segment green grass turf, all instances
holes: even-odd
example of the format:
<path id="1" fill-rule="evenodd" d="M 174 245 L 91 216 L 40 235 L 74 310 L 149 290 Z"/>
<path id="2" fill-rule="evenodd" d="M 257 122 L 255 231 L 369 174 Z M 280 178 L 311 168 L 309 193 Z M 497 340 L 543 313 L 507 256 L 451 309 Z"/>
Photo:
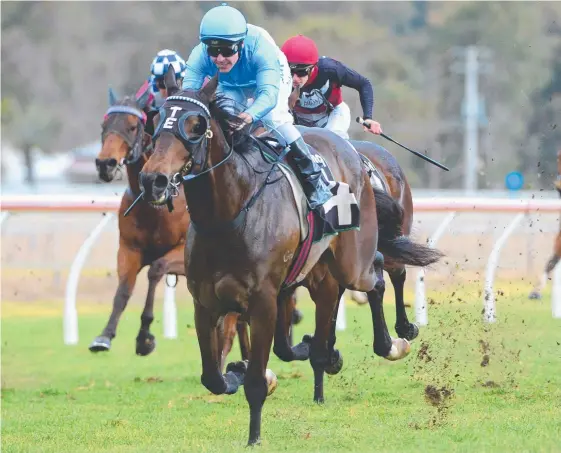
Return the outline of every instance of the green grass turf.
<path id="1" fill-rule="evenodd" d="M 344 369 L 336 376 L 326 378 L 324 406 L 313 404 L 313 374 L 308 362 L 285 364 L 272 355 L 268 366 L 278 375 L 280 385 L 264 406 L 261 452 L 285 451 L 294 452 L 550 452 L 561 451 L 561 320 L 552 320 L 548 293 L 542 301 L 528 301 L 525 293 L 513 291 L 498 299 L 498 323 L 487 327 L 481 323 L 481 301 L 476 292 L 465 289 L 431 294 L 429 324 L 412 344 L 412 353 L 404 360 L 392 363 L 373 355 L 370 308 L 347 303 L 347 330 L 338 333 L 338 346 L 344 357 Z M 163 340 L 160 311 L 152 329 L 158 340 L 156 351 L 149 357 L 135 357 L 134 347 L 141 307 L 132 305 L 123 317 L 110 353 L 91 355 L 86 346 L 102 330 L 110 307 L 91 306 L 80 307 L 80 341 L 78 346 L 63 346 L 61 307 L 51 302 L 23 305 L 4 301 L 2 309 L 2 452 L 244 452 L 248 433 L 249 412 L 243 390 L 232 396 L 212 396 L 200 383 L 200 360 L 190 301 L 179 302 L 179 340 Z M 298 302 L 306 317 L 296 329 L 296 339 L 313 330 L 313 305 L 307 297 Z M 395 316 L 393 303 L 385 306 L 387 322 L 392 334 Z M 237 361 L 240 356 L 236 345 L 229 359 Z"/>

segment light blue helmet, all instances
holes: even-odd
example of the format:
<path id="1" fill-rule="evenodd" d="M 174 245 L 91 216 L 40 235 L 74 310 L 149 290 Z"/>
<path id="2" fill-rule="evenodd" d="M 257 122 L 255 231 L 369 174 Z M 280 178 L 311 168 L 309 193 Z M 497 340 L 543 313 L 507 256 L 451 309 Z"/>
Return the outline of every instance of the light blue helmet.
<path id="1" fill-rule="evenodd" d="M 224 3 L 221 5 L 213 8 L 206 13 L 203 18 L 200 25 L 200 33 L 199 37 L 200 41 L 204 42 L 208 40 L 221 40 L 233 42 L 237 42 L 245 39 L 247 32 L 247 22 L 243 14 L 238 10 Z"/>

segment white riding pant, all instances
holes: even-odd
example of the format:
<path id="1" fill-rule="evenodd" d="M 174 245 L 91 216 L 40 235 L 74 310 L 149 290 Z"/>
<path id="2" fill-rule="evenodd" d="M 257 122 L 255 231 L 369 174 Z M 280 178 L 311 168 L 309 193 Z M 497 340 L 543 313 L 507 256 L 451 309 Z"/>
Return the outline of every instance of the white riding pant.
<path id="1" fill-rule="evenodd" d="M 344 102 L 339 103 L 329 115 L 325 128 L 332 131 L 347 141 L 349 138 L 348 131 L 350 127 L 351 123 L 351 114 L 349 106 Z"/>

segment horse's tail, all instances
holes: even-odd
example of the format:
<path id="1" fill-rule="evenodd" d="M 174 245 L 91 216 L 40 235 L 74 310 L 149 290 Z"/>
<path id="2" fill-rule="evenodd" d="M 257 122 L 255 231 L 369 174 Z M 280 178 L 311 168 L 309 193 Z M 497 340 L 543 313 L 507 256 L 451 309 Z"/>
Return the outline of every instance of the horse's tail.
<path id="1" fill-rule="evenodd" d="M 376 202 L 376 209 L 378 221 L 378 250 L 386 257 L 390 258 L 393 262 L 404 265 L 424 267 L 434 263 L 444 256 L 440 251 L 428 247 L 414 242 L 409 238 L 403 235 L 402 228 L 404 213 L 402 206 L 388 194 L 380 190 L 375 188 L 374 191 Z"/>

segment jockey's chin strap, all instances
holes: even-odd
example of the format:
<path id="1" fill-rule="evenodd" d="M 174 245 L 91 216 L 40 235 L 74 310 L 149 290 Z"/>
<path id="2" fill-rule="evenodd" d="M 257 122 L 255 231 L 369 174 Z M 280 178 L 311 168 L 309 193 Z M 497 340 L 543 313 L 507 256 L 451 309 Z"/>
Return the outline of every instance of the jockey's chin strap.
<path id="1" fill-rule="evenodd" d="M 109 133 L 113 133 L 121 137 L 129 147 L 130 149 L 126 157 L 124 158 L 122 163 L 126 165 L 134 164 L 138 162 L 144 152 L 149 151 L 152 146 L 152 144 L 144 149 L 143 144 L 144 133 L 146 124 L 147 116 L 144 112 L 134 107 L 122 105 L 116 105 L 110 107 L 106 112 L 104 119 L 106 119 L 110 115 L 119 113 L 133 115 L 139 119 L 137 132 L 133 140 L 128 136 L 120 131 L 113 129 L 108 131 L 104 130 L 102 134 L 102 144 Z"/>

